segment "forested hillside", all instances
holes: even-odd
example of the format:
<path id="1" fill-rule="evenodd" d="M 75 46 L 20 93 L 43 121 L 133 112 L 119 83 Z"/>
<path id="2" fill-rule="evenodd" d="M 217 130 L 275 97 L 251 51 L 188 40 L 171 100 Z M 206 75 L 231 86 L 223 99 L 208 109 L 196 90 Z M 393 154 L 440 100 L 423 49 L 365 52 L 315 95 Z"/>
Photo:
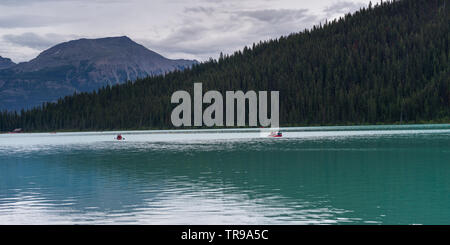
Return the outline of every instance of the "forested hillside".
<path id="1" fill-rule="evenodd" d="M 28 130 L 94 130 L 156 128 L 171 128 L 170 113 L 176 105 L 170 103 L 171 94 L 178 90 L 193 91 L 193 82 L 203 82 L 203 91 L 215 89 L 223 92 L 229 90 L 280 90 L 280 125 L 317 125 L 383 123 L 405 123 L 431 121 L 438 122 L 450 122 L 450 56 L 449 48 L 450 30 L 450 2 L 446 0 L 401 0 L 368 7 L 338 20 L 324 23 L 307 30 L 274 40 L 261 42 L 230 55 L 194 66 L 190 69 L 173 72 L 164 76 L 151 77 L 111 87 L 106 87 L 93 93 L 84 93 L 66 97 L 55 103 L 49 103 L 37 108 L 20 112 L 3 112 L 0 118 L 0 131 L 21 128 Z"/>

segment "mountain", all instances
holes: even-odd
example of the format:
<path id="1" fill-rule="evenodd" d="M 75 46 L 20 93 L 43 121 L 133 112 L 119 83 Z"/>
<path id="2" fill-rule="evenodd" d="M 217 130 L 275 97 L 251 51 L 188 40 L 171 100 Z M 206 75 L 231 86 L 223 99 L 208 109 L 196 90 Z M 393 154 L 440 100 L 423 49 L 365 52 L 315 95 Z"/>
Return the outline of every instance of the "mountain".
<path id="1" fill-rule="evenodd" d="M 0 130 L 19 128 L 31 131 L 68 130 L 89 130 L 169 128 L 173 127 L 170 120 L 171 111 L 177 104 L 170 104 L 170 97 L 176 90 L 187 90 L 192 96 L 193 82 L 203 83 L 203 91 L 216 90 L 220 92 L 242 90 L 269 91 L 278 90 L 280 101 L 280 122 L 281 126 L 298 125 L 322 125 L 415 123 L 434 122 L 450 123 L 450 5 L 447 0 L 402 0 L 393 2 L 386 2 L 365 8 L 341 18 L 298 33 L 259 43 L 236 52 L 182 71 L 176 71 L 166 75 L 141 79 L 134 82 L 101 89 L 93 93 L 84 93 L 66 97 L 53 103 L 18 114 L 3 112 L 0 117 Z"/>
<path id="2" fill-rule="evenodd" d="M 11 61 L 12 60 L 8 58 L 4 58 L 0 56 L 0 69 L 10 68 L 11 67 L 15 65 L 15 63 Z"/>
<path id="3" fill-rule="evenodd" d="M 178 69 L 184 69 L 198 62 L 189 60 L 170 60 L 136 43 L 126 36 L 95 39 L 80 39 L 59 44 L 43 52 L 33 60 L 16 65 L 0 71 L 0 109 L 15 109 L 30 108 L 41 104 L 45 102 L 54 101 L 61 97 L 78 92 L 93 91 L 104 86 L 119 84 L 129 80 L 163 74 Z"/>

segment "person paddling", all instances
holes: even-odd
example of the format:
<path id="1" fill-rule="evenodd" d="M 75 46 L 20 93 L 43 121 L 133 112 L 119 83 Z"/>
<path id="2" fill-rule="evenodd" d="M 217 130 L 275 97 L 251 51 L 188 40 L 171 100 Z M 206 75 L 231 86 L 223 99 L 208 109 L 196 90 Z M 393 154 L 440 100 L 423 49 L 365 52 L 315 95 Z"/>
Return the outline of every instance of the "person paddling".
<path id="1" fill-rule="evenodd" d="M 116 138 L 118 140 L 125 140 L 125 138 L 120 134 L 118 134 Z"/>

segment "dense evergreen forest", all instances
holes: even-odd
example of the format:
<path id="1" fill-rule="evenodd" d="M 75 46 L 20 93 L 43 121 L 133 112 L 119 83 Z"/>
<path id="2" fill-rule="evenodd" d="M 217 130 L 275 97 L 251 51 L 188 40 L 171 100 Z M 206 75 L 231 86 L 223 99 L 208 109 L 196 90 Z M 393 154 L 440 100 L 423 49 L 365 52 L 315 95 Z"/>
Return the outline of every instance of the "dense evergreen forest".
<path id="1" fill-rule="evenodd" d="M 18 127 L 28 131 L 81 130 L 99 130 L 153 128 L 171 128 L 170 115 L 176 104 L 169 103 L 172 93 L 178 90 L 185 90 L 192 93 L 194 82 L 203 82 L 203 90 L 217 90 L 223 92 L 231 90 L 280 91 L 280 125 L 324 125 L 431 122 L 450 122 L 450 54 L 449 50 L 450 28 L 450 2 L 446 0 L 403 0 L 392 2 L 386 2 L 365 8 L 341 18 L 321 24 L 310 29 L 274 40 L 264 41 L 230 55 L 221 55 L 219 59 L 195 65 L 190 69 L 170 73 L 163 76 L 150 77 L 112 87 L 106 87 L 95 92 L 75 94 L 30 110 L 18 112 L 1 112 L 0 131 L 8 131 Z"/>

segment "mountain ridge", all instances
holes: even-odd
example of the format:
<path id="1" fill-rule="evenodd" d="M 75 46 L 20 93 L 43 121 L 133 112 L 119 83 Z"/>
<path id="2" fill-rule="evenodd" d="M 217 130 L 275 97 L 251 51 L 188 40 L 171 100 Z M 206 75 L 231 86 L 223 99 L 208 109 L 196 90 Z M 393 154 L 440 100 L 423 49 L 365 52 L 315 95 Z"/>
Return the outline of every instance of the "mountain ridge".
<path id="1" fill-rule="evenodd" d="M 110 37 L 94 39 L 81 39 L 60 43 L 42 52 L 35 59 L 10 66 L 0 71 L 0 109 L 13 109 L 30 108 L 46 102 L 54 101 L 59 98 L 77 92 L 86 92 L 93 91 L 104 86 L 119 84 L 131 80 L 148 76 L 160 75 L 176 70 L 182 70 L 198 63 L 197 61 L 180 59 L 176 60 L 168 59 L 157 53 L 148 49 L 142 45 L 136 43 L 126 36 Z"/>
<path id="2" fill-rule="evenodd" d="M 0 56 L 0 69 L 6 69 L 16 65 L 11 59 L 4 57 Z"/>

